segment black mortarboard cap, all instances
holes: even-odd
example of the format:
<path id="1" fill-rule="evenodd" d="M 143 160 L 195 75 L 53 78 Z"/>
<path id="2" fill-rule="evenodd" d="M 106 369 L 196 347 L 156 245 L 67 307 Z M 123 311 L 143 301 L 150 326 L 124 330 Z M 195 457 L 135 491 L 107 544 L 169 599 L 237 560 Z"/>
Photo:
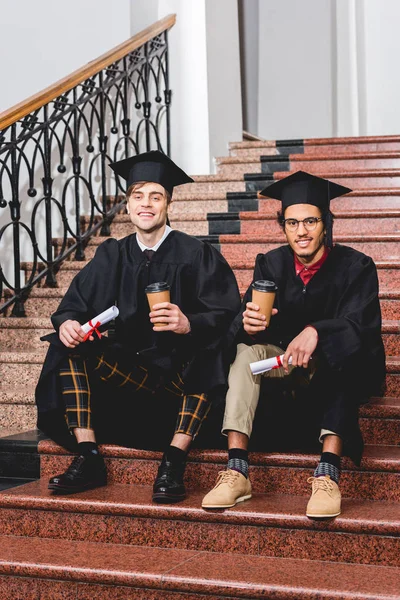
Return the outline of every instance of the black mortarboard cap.
<path id="1" fill-rule="evenodd" d="M 352 190 L 325 179 L 312 175 L 303 171 L 298 171 L 293 174 L 275 183 L 261 191 L 261 195 L 277 199 L 282 201 L 282 210 L 284 210 L 289 206 L 296 204 L 309 204 L 317 206 L 322 210 L 329 210 L 329 206 L 332 199 L 351 192 Z"/>
<path id="2" fill-rule="evenodd" d="M 144 153 L 110 164 L 111 169 L 119 176 L 127 181 L 127 187 L 136 182 L 142 181 L 160 183 L 171 195 L 174 186 L 192 182 L 194 181 L 167 156 L 157 150 Z"/>

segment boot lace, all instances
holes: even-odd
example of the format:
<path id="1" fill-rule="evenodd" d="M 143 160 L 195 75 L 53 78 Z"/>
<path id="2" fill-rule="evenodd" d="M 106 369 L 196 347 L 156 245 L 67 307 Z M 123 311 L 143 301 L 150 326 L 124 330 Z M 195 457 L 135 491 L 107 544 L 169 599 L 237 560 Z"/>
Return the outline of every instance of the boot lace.
<path id="1" fill-rule="evenodd" d="M 320 490 L 327 492 L 331 497 L 334 490 L 334 482 L 328 477 L 310 477 L 307 481 L 312 484 L 312 493 L 314 494 Z"/>
<path id="2" fill-rule="evenodd" d="M 220 485 L 225 483 L 232 487 L 240 474 L 238 471 L 234 471 L 234 470 L 229 469 L 227 470 L 221 471 L 219 472 L 217 481 L 215 487 L 217 487 Z"/>

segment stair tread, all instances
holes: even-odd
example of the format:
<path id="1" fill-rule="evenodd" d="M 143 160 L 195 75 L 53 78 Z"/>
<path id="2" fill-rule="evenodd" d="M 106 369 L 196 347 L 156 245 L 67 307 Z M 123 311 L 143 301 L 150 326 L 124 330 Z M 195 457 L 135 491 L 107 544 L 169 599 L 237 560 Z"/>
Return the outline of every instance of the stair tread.
<path id="1" fill-rule="evenodd" d="M 356 153 L 350 151 L 345 154 L 341 153 L 333 154 L 323 154 L 313 155 L 295 152 L 291 152 L 287 154 L 271 155 L 264 156 L 268 161 L 281 160 L 286 158 L 292 161 L 301 161 L 308 162 L 328 160 L 360 160 L 371 159 L 400 158 L 400 152 L 396 150 L 375 150 L 371 151 L 363 150 Z M 216 158 L 216 166 L 228 164 L 237 164 L 262 162 L 264 157 L 261 153 L 260 156 L 222 156 Z"/>
<path id="2" fill-rule="evenodd" d="M 326 599 L 340 597 L 344 599 L 361 598 L 365 600 L 393 600 L 397 598 L 400 585 L 400 573 L 398 568 L 294 559 L 287 559 L 174 549 L 169 549 L 47 539 L 45 545 L 41 539 L 9 536 L 0 536 L 0 573 L 34 577 L 63 580 L 114 584 L 195 593 L 234 595 L 247 598 L 261 598 L 272 592 L 274 598 L 308 598 L 320 596 L 321 589 Z"/>
<path id="3" fill-rule="evenodd" d="M 355 218 L 359 219 L 382 218 L 382 219 L 400 217 L 400 209 L 374 209 L 362 210 L 358 209 L 344 210 L 334 210 L 333 212 L 335 219 L 348 219 Z M 240 220 L 261 221 L 274 221 L 277 219 L 276 212 L 269 213 L 262 211 L 240 211 Z M 231 213 L 226 213 L 228 217 Z"/>
<path id="4" fill-rule="evenodd" d="M 284 234 L 266 234 L 229 234 L 219 235 L 219 243 L 223 244 L 232 243 L 258 243 L 262 244 L 275 243 L 281 243 L 285 241 Z M 389 241 L 400 242 L 400 233 L 394 233 L 392 234 L 341 234 L 335 235 L 335 241 L 338 242 L 387 242 Z M 205 236 L 198 236 L 201 238 Z"/>
<path id="5" fill-rule="evenodd" d="M 348 458 L 343 458 L 343 470 L 400 472 L 400 446 L 388 445 L 365 445 L 361 467 L 356 468 Z M 314 468 L 319 455 L 313 453 L 281 452 L 250 452 L 250 463 L 255 466 L 270 466 L 308 468 Z M 157 451 L 123 447 L 104 443 L 101 447 L 102 455 L 107 458 L 117 458 L 151 460 L 161 461 L 162 453 Z M 210 463 L 218 463 L 225 464 L 227 459 L 227 452 L 222 450 L 205 449 L 192 450 L 189 456 L 189 462 Z M 38 450 L 40 454 L 59 455 L 69 454 L 66 450 L 51 440 L 44 440 L 39 443 Z"/>
<path id="6" fill-rule="evenodd" d="M 289 145 L 294 142 L 301 143 L 305 145 L 326 145 L 349 144 L 371 143 L 394 142 L 400 142 L 400 136 L 396 135 L 385 135 L 381 136 L 356 136 L 342 137 L 320 138 L 307 138 L 296 140 L 265 140 L 249 141 L 229 142 L 229 148 L 246 148 L 269 147 L 276 147 L 278 141 L 279 145 L 284 145 L 285 141 Z"/>
<path id="7" fill-rule="evenodd" d="M 102 488 L 68 496 L 55 496 L 47 489 L 48 481 L 43 479 L 0 494 L 0 506 L 4 508 L 36 509 L 96 514 L 124 515 L 139 517 L 186 520 L 213 523 L 232 523 L 262 526 L 280 526 L 304 529 L 320 529 L 339 532 L 350 532 L 392 535 L 400 535 L 400 503 L 344 498 L 342 502 L 342 515 L 329 522 L 319 522 L 308 519 L 304 514 L 308 496 L 298 496 L 272 493 L 266 494 L 254 494 L 250 502 L 241 503 L 229 510 L 220 510 L 206 511 L 201 508 L 201 502 L 204 495 L 208 490 L 189 490 L 189 497 L 179 504 L 169 505 L 152 503 L 152 487 L 147 485 L 114 483 Z"/>

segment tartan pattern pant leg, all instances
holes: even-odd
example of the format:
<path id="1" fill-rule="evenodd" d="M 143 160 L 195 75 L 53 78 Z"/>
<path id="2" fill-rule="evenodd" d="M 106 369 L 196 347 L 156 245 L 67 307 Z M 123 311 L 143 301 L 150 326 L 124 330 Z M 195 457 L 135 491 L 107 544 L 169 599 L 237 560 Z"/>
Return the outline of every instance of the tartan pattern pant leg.
<path id="1" fill-rule="evenodd" d="M 77 428 L 92 429 L 91 406 L 91 393 L 89 380 L 86 365 L 86 361 L 79 356 L 69 356 L 61 365 L 59 372 L 62 393 L 66 408 L 66 419 L 69 429 Z"/>
<path id="2" fill-rule="evenodd" d="M 194 439 L 198 434 L 203 421 L 206 419 L 211 406 L 206 394 L 201 394 L 199 395 L 183 395 L 182 398 L 175 429 L 175 434 L 180 433 L 188 435 Z"/>
<path id="3" fill-rule="evenodd" d="M 61 366 L 59 373 L 61 384 L 62 394 L 65 400 L 67 425 L 70 429 L 77 428 L 92 429 L 91 392 L 86 361 L 79 356 L 70 355 Z M 179 411 L 175 429 L 175 433 L 182 433 L 195 438 L 199 432 L 202 422 L 206 418 L 210 408 L 210 404 L 206 394 L 192 395 L 183 395 L 183 388 L 184 384 L 179 372 L 175 377 L 163 386 L 166 391 L 181 398 Z M 102 382 L 109 383 L 119 388 L 126 387 L 133 387 L 135 392 L 141 390 L 153 392 L 155 388 L 155 383 L 146 368 L 140 365 L 132 365 L 129 371 L 114 360 L 108 359 L 104 354 L 95 358 L 93 373 Z"/>
<path id="4" fill-rule="evenodd" d="M 129 365 L 122 365 L 114 359 L 110 359 L 104 354 L 96 358 L 96 364 L 93 372 L 100 380 L 111 384 L 116 387 L 121 388 L 125 386 L 133 386 L 135 391 L 142 390 L 152 392 L 156 386 L 156 381 L 152 380 L 147 369 L 141 365 L 137 364 Z"/>

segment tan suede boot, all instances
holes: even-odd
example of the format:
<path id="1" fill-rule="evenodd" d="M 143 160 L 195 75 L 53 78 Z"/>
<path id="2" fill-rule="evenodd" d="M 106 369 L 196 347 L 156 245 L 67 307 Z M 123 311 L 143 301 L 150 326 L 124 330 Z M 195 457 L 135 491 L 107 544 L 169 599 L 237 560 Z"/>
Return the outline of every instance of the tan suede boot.
<path id="1" fill-rule="evenodd" d="M 307 506 L 306 513 L 307 517 L 320 518 L 325 518 L 338 516 L 341 511 L 341 494 L 338 485 L 328 476 L 322 476 L 320 477 L 310 477 L 307 482 L 312 483 L 312 494 Z"/>
<path id="2" fill-rule="evenodd" d="M 247 478 L 237 471 L 229 469 L 228 470 L 219 472 L 218 478 L 215 487 L 203 498 L 202 505 L 203 508 L 227 508 L 235 506 L 237 503 L 251 498 L 251 483 Z"/>

